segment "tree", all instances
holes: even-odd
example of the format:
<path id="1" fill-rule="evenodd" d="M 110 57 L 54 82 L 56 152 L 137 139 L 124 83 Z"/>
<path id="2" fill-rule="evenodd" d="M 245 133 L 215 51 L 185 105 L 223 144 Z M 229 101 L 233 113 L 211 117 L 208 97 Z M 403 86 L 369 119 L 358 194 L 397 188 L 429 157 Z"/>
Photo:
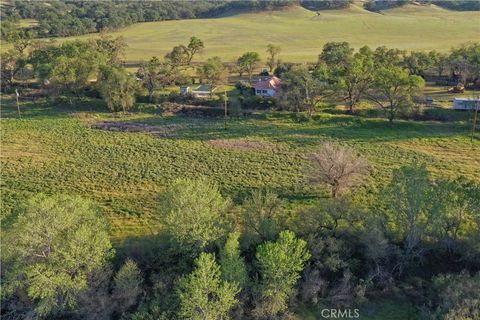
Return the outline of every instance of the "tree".
<path id="1" fill-rule="evenodd" d="M 138 298 L 142 292 L 143 277 L 141 272 L 136 263 L 132 259 L 127 259 L 115 276 L 114 283 L 113 297 L 118 306 L 117 310 L 120 314 L 127 310 L 131 307 L 136 304 Z"/>
<path id="2" fill-rule="evenodd" d="M 281 51 L 281 47 L 276 45 L 270 44 L 267 45 L 267 50 L 266 50 L 269 55 L 268 59 L 267 60 L 267 64 L 269 67 L 270 74 L 273 71 L 274 67 L 278 64 L 278 60 L 277 56 Z"/>
<path id="3" fill-rule="evenodd" d="M 188 48 L 186 46 L 182 45 L 178 45 L 173 48 L 171 52 L 170 52 L 165 55 L 165 59 L 167 60 L 173 65 L 177 67 L 187 64 L 189 60 L 190 56 L 190 52 Z"/>
<path id="4" fill-rule="evenodd" d="M 226 80 L 227 75 L 226 72 L 226 68 L 219 57 L 208 58 L 205 64 L 204 64 L 199 68 L 197 70 L 198 75 L 207 82 L 210 88 L 210 95 L 212 98 L 214 87 Z"/>
<path id="5" fill-rule="evenodd" d="M 322 52 L 319 56 L 319 62 L 324 62 L 331 70 L 332 74 L 336 74 L 338 72 L 342 72 L 348 65 L 351 58 L 353 54 L 354 49 L 349 46 L 348 42 L 329 42 L 324 45 Z"/>
<path id="6" fill-rule="evenodd" d="M 307 260 L 310 258 L 310 254 L 306 248 L 306 242 L 301 239 L 297 239 L 294 233 L 290 231 L 282 231 L 279 236 L 276 242 L 267 242 L 259 246 L 256 253 L 256 257 L 261 278 L 259 287 L 261 294 L 261 299 L 256 308 L 255 313 L 258 315 L 274 316 L 287 309 L 287 302 L 293 291 L 294 286 L 300 278 L 301 273 Z"/>
<path id="7" fill-rule="evenodd" d="M 7 278 L 7 292 L 19 292 L 16 290 L 25 290 L 27 295 L 36 305 L 35 310 L 40 316 L 44 316 L 76 307 L 78 293 L 87 288 L 87 278 L 98 269 L 103 267 L 112 256 L 113 251 L 108 232 L 106 220 L 100 216 L 92 203 L 79 197 L 65 196 L 61 195 L 50 197 L 43 195 L 38 195 L 29 200 L 21 210 L 15 223 L 7 235 L 8 239 L 5 243 L 6 260 L 14 264 L 10 269 Z"/>
<path id="8" fill-rule="evenodd" d="M 251 191 L 251 194 L 243 204 L 244 212 L 244 217 L 243 224 L 245 236 L 249 242 L 256 244 L 276 238 L 281 229 L 283 219 L 282 214 L 284 206 L 281 200 L 278 196 L 269 190 L 263 191 L 259 190 Z"/>
<path id="9" fill-rule="evenodd" d="M 128 46 L 123 37 L 121 36 L 114 38 L 106 34 L 102 33 L 99 39 L 92 40 L 97 49 L 100 53 L 106 56 L 107 64 L 114 65 L 119 65 L 121 62 L 123 55 L 124 57 L 125 50 Z"/>
<path id="10" fill-rule="evenodd" d="M 435 51 L 431 51 L 427 53 L 425 52 L 418 52 L 412 51 L 409 55 L 404 57 L 404 63 L 408 70 L 410 74 L 424 77 L 425 71 L 437 64 L 437 55 Z"/>
<path id="11" fill-rule="evenodd" d="M 326 142 L 321 147 L 319 152 L 311 154 L 310 159 L 311 169 L 308 169 L 310 176 L 309 178 L 311 182 L 325 184 L 329 185 L 331 189 L 331 194 L 333 198 L 337 197 L 343 192 L 347 191 L 360 182 L 362 178 L 369 170 L 369 166 L 366 161 L 356 156 L 351 149 L 341 146 L 336 146 L 332 143 Z"/>
<path id="12" fill-rule="evenodd" d="M 298 115 L 302 111 L 307 111 L 310 119 L 319 101 L 325 96 L 328 89 L 327 84 L 311 74 L 306 66 L 294 66 L 287 72 L 283 74 L 282 92 L 289 107 L 293 107 L 295 112 Z"/>
<path id="13" fill-rule="evenodd" d="M 379 107 L 387 112 L 387 118 L 391 124 L 400 110 L 408 110 L 412 104 L 412 96 L 416 91 L 418 89 L 424 86 L 425 82 L 421 77 L 413 75 L 409 75 L 408 72 L 399 67 L 380 67 L 375 70 L 373 78 L 373 85 L 371 91 L 367 95 L 368 99 L 376 103 Z"/>
<path id="14" fill-rule="evenodd" d="M 141 79 L 143 85 L 148 92 L 149 96 L 149 102 L 153 102 L 153 96 L 156 89 L 158 89 L 161 84 L 159 73 L 161 64 L 158 58 L 153 56 L 148 63 L 142 63 L 140 67 L 137 72 L 137 76 Z"/>
<path id="15" fill-rule="evenodd" d="M 202 320 L 206 319 L 211 320 L 217 320 L 228 319 L 228 313 L 238 302 L 235 296 L 239 293 L 238 285 L 221 280 L 220 266 L 216 263 L 214 254 L 202 253 L 195 261 L 196 268 L 192 273 L 181 279 L 177 291 L 180 301 L 180 308 L 179 317 L 182 319 Z"/>
<path id="16" fill-rule="evenodd" d="M 450 252 L 454 252 L 457 246 L 459 238 L 467 238 L 468 225 L 474 224 L 476 212 L 480 212 L 480 189 L 472 183 L 467 182 L 465 178 L 460 178 L 453 181 L 447 180 L 438 180 L 433 188 L 433 193 L 432 198 L 436 199 L 432 204 L 432 223 L 429 229 L 434 237 L 444 244 Z"/>
<path id="17" fill-rule="evenodd" d="M 375 68 L 386 67 L 384 68 L 393 67 L 400 67 L 403 63 L 403 56 L 405 56 L 405 52 L 398 49 L 390 49 L 384 46 L 375 48 L 374 54 Z"/>
<path id="18" fill-rule="evenodd" d="M 13 83 L 17 74 L 26 67 L 28 61 L 25 55 L 18 52 L 14 50 L 10 50 L 1 53 L 1 80 L 5 87 L 10 87 Z"/>
<path id="19" fill-rule="evenodd" d="M 349 60 L 348 65 L 344 72 L 340 75 L 338 81 L 340 91 L 341 90 L 345 93 L 345 97 L 348 103 L 350 113 L 353 113 L 356 106 L 370 88 L 373 82 L 373 73 L 374 69 L 373 52 L 367 47 L 362 47 L 353 57 L 353 58 Z"/>
<path id="20" fill-rule="evenodd" d="M 109 110 L 116 111 L 123 111 L 123 114 L 130 109 L 135 103 L 135 93 L 137 90 L 137 84 L 135 78 L 124 69 L 120 67 L 112 66 L 102 66 L 100 72 L 98 82 L 101 94 L 105 101 Z"/>
<path id="21" fill-rule="evenodd" d="M 220 238 L 228 233 L 229 226 L 229 222 L 226 218 L 226 213 L 228 206 L 228 201 L 222 197 L 217 186 L 203 178 L 197 180 L 177 179 L 166 191 L 161 197 L 160 207 L 161 218 L 164 223 L 165 229 L 179 245 L 183 250 L 196 252 L 200 251 Z"/>
<path id="22" fill-rule="evenodd" d="M 426 235 L 427 227 L 431 220 L 431 208 L 435 201 L 432 197 L 432 187 L 429 174 L 425 165 L 414 165 L 412 166 L 402 166 L 401 168 L 394 170 L 392 179 L 385 189 L 384 194 L 386 205 L 395 233 L 404 244 L 404 255 L 403 259 L 398 266 L 400 273 L 404 266 L 413 259 L 419 257 L 423 251 L 419 245 Z"/>
<path id="23" fill-rule="evenodd" d="M 259 62 L 261 61 L 260 56 L 257 52 L 246 52 L 241 56 L 237 59 L 237 63 L 242 69 L 246 71 L 249 76 L 249 80 L 251 81 L 252 76 L 253 72 L 258 65 Z"/>
<path id="24" fill-rule="evenodd" d="M 229 234 L 229 235 L 224 246 L 220 252 L 220 261 L 222 278 L 227 281 L 231 283 L 235 283 L 241 288 L 245 288 L 249 281 L 246 267 L 244 258 L 240 255 L 239 242 L 240 232 L 233 232 Z"/>
<path id="25" fill-rule="evenodd" d="M 450 55 L 450 64 L 454 75 L 458 76 L 461 82 L 466 85 L 473 84 L 477 82 L 480 77 L 480 43 L 469 43 L 461 46 L 453 50 Z"/>
<path id="26" fill-rule="evenodd" d="M 200 52 L 204 49 L 204 45 L 203 41 L 198 38 L 194 36 L 192 36 L 188 45 L 187 48 L 188 55 L 187 64 L 190 65 L 193 58 L 196 54 Z"/>

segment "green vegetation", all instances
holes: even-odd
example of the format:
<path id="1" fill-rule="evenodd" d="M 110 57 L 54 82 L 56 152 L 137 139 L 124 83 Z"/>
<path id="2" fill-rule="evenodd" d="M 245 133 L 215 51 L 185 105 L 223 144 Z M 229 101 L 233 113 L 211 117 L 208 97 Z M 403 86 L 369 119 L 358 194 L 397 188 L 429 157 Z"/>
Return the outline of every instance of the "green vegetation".
<path id="1" fill-rule="evenodd" d="M 435 6 L 391 9 L 381 14 L 369 12 L 353 4 L 349 9 L 322 11 L 320 15 L 300 7 L 292 7 L 284 10 L 247 13 L 212 19 L 186 20 L 140 23 L 111 34 L 115 36 L 123 36 L 128 44 L 126 59 L 138 61 L 153 56 L 164 56 L 175 44 L 188 42 L 192 34 L 203 40 L 205 47 L 203 54 L 193 61 L 203 61 L 212 56 L 218 56 L 225 61 L 233 61 L 246 49 L 259 52 L 263 61 L 267 61 L 266 45 L 271 42 L 282 47 L 282 51 L 279 57 L 282 61 L 296 62 L 315 61 L 324 44 L 336 40 L 347 41 L 355 48 L 367 45 L 374 48 L 381 45 L 410 50 L 431 50 L 448 51 L 451 47 L 478 38 L 478 26 L 472 22 L 478 18 L 478 12 L 461 12 L 449 11 Z M 82 36 L 82 40 L 93 36 Z"/>

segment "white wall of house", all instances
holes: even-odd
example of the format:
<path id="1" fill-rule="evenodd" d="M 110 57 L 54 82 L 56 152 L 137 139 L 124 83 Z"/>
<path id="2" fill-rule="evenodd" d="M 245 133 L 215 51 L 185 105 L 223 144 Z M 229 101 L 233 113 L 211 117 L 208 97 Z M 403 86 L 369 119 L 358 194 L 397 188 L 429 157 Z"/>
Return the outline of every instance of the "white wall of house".
<path id="1" fill-rule="evenodd" d="M 255 92 L 256 95 L 259 96 L 268 97 L 272 97 L 276 95 L 276 91 L 272 89 L 256 89 Z"/>
<path id="2" fill-rule="evenodd" d="M 474 99 L 459 99 L 455 98 L 453 102 L 453 109 L 458 110 L 473 110 L 475 109 L 478 104 L 480 109 L 480 100 Z"/>

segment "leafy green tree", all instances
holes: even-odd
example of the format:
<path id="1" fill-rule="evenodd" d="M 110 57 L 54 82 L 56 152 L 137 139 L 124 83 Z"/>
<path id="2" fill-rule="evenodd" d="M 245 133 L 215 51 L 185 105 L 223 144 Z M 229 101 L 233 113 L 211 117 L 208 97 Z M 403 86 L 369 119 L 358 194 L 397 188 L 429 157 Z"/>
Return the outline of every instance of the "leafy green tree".
<path id="1" fill-rule="evenodd" d="M 142 63 L 137 72 L 137 76 L 141 79 L 143 87 L 148 91 L 149 97 L 149 102 L 153 102 L 153 97 L 155 90 L 159 88 L 161 84 L 159 73 L 161 64 L 158 58 L 153 56 L 148 63 Z"/>
<path id="2" fill-rule="evenodd" d="M 450 252 L 456 251 L 459 239 L 464 239 L 468 237 L 469 225 L 474 225 L 476 216 L 478 216 L 480 211 L 480 188 L 471 182 L 467 182 L 465 178 L 460 178 L 454 181 L 446 180 L 438 180 L 433 190 L 433 198 L 436 199 L 432 204 L 432 213 L 433 219 L 430 227 L 432 235 L 439 241 L 445 245 Z"/>
<path id="3" fill-rule="evenodd" d="M 256 308 L 256 315 L 270 316 L 272 317 L 287 309 L 287 301 L 294 291 L 294 286 L 300 278 L 300 274 L 304 268 L 306 261 L 310 258 L 310 254 L 306 248 L 306 242 L 301 239 L 297 239 L 294 233 L 290 231 L 282 231 L 279 235 L 277 242 L 267 242 L 259 246 L 257 250 L 256 257 L 261 277 L 260 287 L 261 299 Z"/>
<path id="4" fill-rule="evenodd" d="M 258 65 L 260 61 L 261 61 L 260 56 L 257 52 L 247 52 L 240 56 L 237 60 L 237 64 L 247 73 L 251 82 L 252 75 L 255 69 Z"/>
<path id="5" fill-rule="evenodd" d="M 427 228 L 432 220 L 432 206 L 435 201 L 432 195 L 432 187 L 429 173 L 425 165 L 402 166 L 401 168 L 394 170 L 392 180 L 386 187 L 384 191 L 384 198 L 391 222 L 391 226 L 399 240 L 404 243 L 404 259 L 399 266 L 400 269 L 413 259 L 421 255 L 422 251 L 420 245 L 427 233 Z"/>
<path id="6" fill-rule="evenodd" d="M 235 283 L 241 288 L 245 288 L 249 280 L 246 267 L 244 258 L 240 254 L 239 242 L 240 232 L 233 232 L 229 234 L 229 235 L 224 246 L 220 251 L 220 261 L 222 278 L 227 281 L 231 283 Z"/>
<path id="7" fill-rule="evenodd" d="M 173 48 L 171 52 L 170 52 L 165 55 L 165 59 L 169 61 L 173 66 L 179 67 L 188 63 L 190 56 L 190 52 L 188 48 L 186 46 L 182 45 L 178 45 Z"/>
<path id="8" fill-rule="evenodd" d="M 403 59 L 405 52 L 401 50 L 397 49 L 391 49 L 384 46 L 375 48 L 374 55 L 375 68 L 386 67 L 384 68 L 393 67 L 399 67 L 404 64 Z"/>
<path id="9" fill-rule="evenodd" d="M 319 56 L 319 62 L 324 62 L 334 75 L 335 73 L 341 72 L 349 65 L 349 61 L 352 57 L 354 49 L 349 46 L 348 42 L 329 42 L 324 45 L 322 52 Z"/>
<path id="10" fill-rule="evenodd" d="M 267 50 L 266 50 L 268 54 L 267 64 L 269 67 L 270 74 L 272 72 L 274 68 L 278 63 L 278 59 L 277 57 L 278 55 L 281 51 L 281 47 L 277 45 L 272 44 L 268 44 L 267 46 Z"/>
<path id="11" fill-rule="evenodd" d="M 180 308 L 179 317 L 182 319 L 202 320 L 206 319 L 211 320 L 217 320 L 228 319 L 228 313 L 238 302 L 236 296 L 239 292 L 238 285 L 227 281 L 222 281 L 221 276 L 220 267 L 216 262 L 213 254 L 201 253 L 199 257 L 195 260 L 196 268 L 192 273 L 181 279 L 177 291 L 180 301 Z"/>
<path id="12" fill-rule="evenodd" d="M 202 40 L 194 36 L 192 36 L 188 45 L 187 48 L 188 55 L 187 64 L 190 65 L 192 60 L 195 55 L 201 52 L 204 48 L 204 44 Z"/>
<path id="13" fill-rule="evenodd" d="M 347 100 L 350 113 L 353 113 L 355 108 L 360 101 L 366 94 L 372 85 L 373 81 L 374 66 L 373 53 L 369 47 L 362 47 L 349 61 L 347 66 L 338 79 L 339 88 L 345 95 L 345 99 Z"/>
<path id="14" fill-rule="evenodd" d="M 1 79 L 4 87 L 10 87 L 13 83 L 18 73 L 26 67 L 28 62 L 27 57 L 23 54 L 11 49 L 1 53 L 1 67 L 0 65 Z"/>
<path id="15" fill-rule="evenodd" d="M 4 242 L 5 261 L 14 265 L 8 269 L 6 291 L 12 293 L 24 290 L 28 296 L 35 304 L 35 311 L 40 316 L 45 316 L 66 310 L 75 308 L 77 301 L 77 295 L 88 286 L 87 281 L 88 277 L 97 270 L 103 267 L 112 256 L 113 252 L 108 233 L 106 220 L 98 215 L 97 211 L 90 202 L 78 197 L 66 196 L 61 195 L 50 197 L 43 195 L 38 195 L 29 200 L 21 210 L 15 223 L 7 235 L 8 240 Z"/>
<path id="16" fill-rule="evenodd" d="M 130 109 L 135 103 L 135 93 L 137 90 L 137 83 L 134 77 L 121 67 L 111 66 L 103 66 L 100 71 L 98 83 L 101 94 L 104 99 L 109 110 L 116 111 L 123 111 L 124 113 Z"/>
<path id="17" fill-rule="evenodd" d="M 410 74 L 415 75 L 424 76 L 426 71 L 432 67 L 437 64 L 437 55 L 435 51 L 425 52 L 418 52 L 412 51 L 409 55 L 404 57 L 404 63 L 408 70 Z"/>
<path id="18" fill-rule="evenodd" d="M 297 115 L 298 116 L 300 112 L 307 111 L 310 119 L 317 105 L 328 92 L 328 86 L 325 82 L 320 80 L 312 75 L 306 66 L 294 66 L 287 72 L 283 74 L 282 92 L 285 98 L 284 101 L 287 105 L 288 108 L 292 108 Z"/>
<path id="19" fill-rule="evenodd" d="M 198 252 L 202 250 L 206 247 L 227 234 L 230 227 L 226 214 L 228 207 L 228 201 L 222 197 L 217 186 L 204 178 L 196 180 L 182 179 L 177 179 L 161 196 L 160 206 L 161 219 L 164 223 L 165 229 L 180 246 L 182 250 Z"/>
<path id="20" fill-rule="evenodd" d="M 115 286 L 114 284 L 113 297 L 118 305 L 117 312 L 122 313 L 127 310 L 134 305 L 135 305 L 142 291 L 143 277 L 141 272 L 136 263 L 132 259 L 127 259 L 115 276 L 114 280 Z"/>
<path id="21" fill-rule="evenodd" d="M 375 70 L 373 77 L 373 83 L 372 90 L 368 93 L 367 97 L 381 108 L 386 111 L 389 122 L 392 123 L 399 111 L 406 111 L 412 106 L 412 95 L 420 88 L 424 86 L 425 82 L 421 77 L 409 74 L 407 71 L 399 67 L 391 67 L 380 67 Z"/>
<path id="22" fill-rule="evenodd" d="M 243 222 L 244 231 L 248 244 L 252 243 L 257 244 L 269 240 L 275 239 L 280 231 L 283 224 L 284 217 L 282 216 L 284 208 L 283 202 L 279 199 L 277 195 L 269 190 L 264 191 L 258 190 L 254 190 L 243 204 L 244 213 Z"/>
<path id="23" fill-rule="evenodd" d="M 197 69 L 197 73 L 201 79 L 206 81 L 210 88 L 210 95 L 212 98 L 214 88 L 219 84 L 225 81 L 227 74 L 227 70 L 225 66 L 219 57 L 215 57 L 207 59 L 206 63 L 201 66 L 201 67 Z"/>
<path id="24" fill-rule="evenodd" d="M 125 54 L 125 50 L 128 46 L 123 37 L 121 36 L 114 38 L 106 34 L 102 34 L 100 38 L 93 40 L 93 43 L 99 53 L 103 54 L 106 58 L 107 64 L 112 65 L 120 65 L 122 58 Z"/>
<path id="25" fill-rule="evenodd" d="M 469 43 L 462 45 L 458 48 L 453 49 L 450 55 L 450 65 L 453 73 L 459 76 L 461 82 L 466 85 L 475 83 L 480 77 L 480 43 Z"/>

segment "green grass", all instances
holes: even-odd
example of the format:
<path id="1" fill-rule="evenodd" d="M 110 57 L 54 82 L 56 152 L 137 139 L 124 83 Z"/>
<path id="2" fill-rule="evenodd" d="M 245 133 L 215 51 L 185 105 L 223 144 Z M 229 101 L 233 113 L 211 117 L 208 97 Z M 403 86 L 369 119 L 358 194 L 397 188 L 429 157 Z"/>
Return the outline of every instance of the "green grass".
<path id="1" fill-rule="evenodd" d="M 378 13 L 369 12 L 356 5 L 352 5 L 350 9 L 324 11 L 318 16 L 313 12 L 300 7 L 295 7 L 284 10 L 253 13 L 247 13 L 212 19 L 184 20 L 143 23 L 130 26 L 113 34 L 123 36 L 129 46 L 126 52 L 126 60 L 144 60 L 154 55 L 162 57 L 175 45 L 188 42 L 189 38 L 194 35 L 202 39 L 205 43 L 206 48 L 202 56 L 196 57 L 196 62 L 217 55 L 226 61 L 231 61 L 247 50 L 260 52 L 265 62 L 265 48 L 268 43 L 275 43 L 282 47 L 281 60 L 295 62 L 316 61 L 325 42 L 332 41 L 347 41 L 356 48 L 366 45 L 373 47 L 384 45 L 390 47 L 412 50 L 432 50 L 447 51 L 453 46 L 477 39 L 480 35 L 479 12 L 458 12 L 446 10 L 435 6 L 407 6 Z M 93 35 L 77 37 L 85 40 Z"/>
<path id="2" fill-rule="evenodd" d="M 253 188 L 270 187 L 294 207 L 315 203 L 325 194 L 323 190 L 314 189 L 304 182 L 304 169 L 308 153 L 316 149 L 323 140 L 334 140 L 351 146 L 374 165 L 374 171 L 358 194 L 364 200 L 390 178 L 392 169 L 411 162 L 426 162 L 435 177 L 455 177 L 461 175 L 480 181 L 480 142 L 478 138 L 471 143 L 468 136 L 468 129 L 465 123 L 408 122 L 400 121 L 390 128 L 384 119 L 363 118 L 341 115 L 317 114 L 312 121 L 297 123 L 289 113 L 259 114 L 250 119 L 228 121 L 228 130 L 224 130 L 222 119 L 198 119 L 138 113 L 124 117 L 102 111 L 100 102 L 96 106 L 87 100 L 74 107 L 60 105 L 55 107 L 48 103 L 26 104 L 22 107 L 24 113 L 21 119 L 16 118 L 14 104 L 4 99 L 1 124 L 2 155 L 2 192 L 4 223 L 9 225 L 12 209 L 37 192 L 77 194 L 95 200 L 112 220 L 112 237 L 119 240 L 130 236 L 154 233 L 157 227 L 152 217 L 159 204 L 157 196 L 174 178 L 207 176 L 219 184 L 223 193 L 237 202 Z M 173 129 L 173 138 L 162 138 L 148 133 L 116 132 L 91 129 L 90 124 L 103 120 L 140 122 L 159 126 L 170 125 Z M 255 142 L 253 147 L 241 148 L 242 143 L 246 140 Z"/>

